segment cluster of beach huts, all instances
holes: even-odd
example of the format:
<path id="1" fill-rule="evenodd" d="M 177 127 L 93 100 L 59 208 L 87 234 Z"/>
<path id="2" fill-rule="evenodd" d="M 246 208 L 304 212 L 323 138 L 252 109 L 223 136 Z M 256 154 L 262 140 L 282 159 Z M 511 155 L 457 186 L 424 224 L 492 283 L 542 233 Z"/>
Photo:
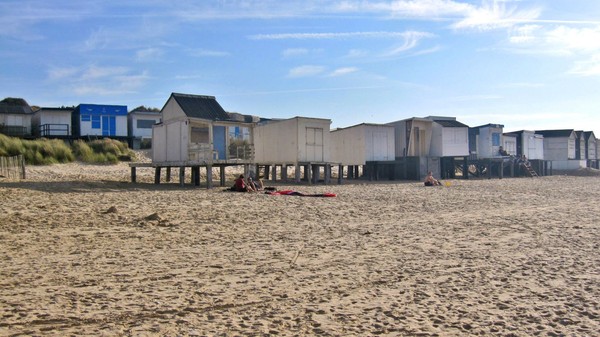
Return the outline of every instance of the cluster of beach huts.
<path id="1" fill-rule="evenodd" d="M 222 169 L 221 178 L 223 183 L 224 167 L 242 165 L 251 173 L 273 179 L 287 179 L 288 169 L 294 167 L 294 180 L 327 181 L 331 178 L 331 169 L 337 170 L 339 177 L 355 178 L 365 176 L 376 179 L 422 179 L 428 170 L 443 178 L 461 175 L 466 178 L 471 174 L 503 175 L 510 170 L 512 176 L 516 158 L 526 157 L 528 161 L 537 162 L 535 169 L 539 175 L 547 174 L 549 168 L 556 170 L 569 170 L 589 167 L 598 168 L 598 145 L 593 131 L 559 130 L 528 130 L 504 132 L 502 124 L 487 124 L 471 128 L 452 117 L 433 116 L 415 117 L 383 124 L 364 123 L 343 128 L 331 129 L 331 120 L 323 118 L 297 117 L 285 119 L 270 119 L 225 111 L 213 96 L 172 93 L 160 112 L 144 111 L 127 111 L 127 106 L 115 105 L 81 104 L 73 109 L 55 108 L 41 108 L 33 112 L 29 106 L 0 103 L 0 132 L 19 131 L 22 136 L 53 137 L 78 137 L 93 136 L 126 138 L 133 144 L 135 139 L 152 139 L 152 166 L 158 169 L 176 167 L 192 169 L 192 180 L 199 180 L 199 167 Z"/>

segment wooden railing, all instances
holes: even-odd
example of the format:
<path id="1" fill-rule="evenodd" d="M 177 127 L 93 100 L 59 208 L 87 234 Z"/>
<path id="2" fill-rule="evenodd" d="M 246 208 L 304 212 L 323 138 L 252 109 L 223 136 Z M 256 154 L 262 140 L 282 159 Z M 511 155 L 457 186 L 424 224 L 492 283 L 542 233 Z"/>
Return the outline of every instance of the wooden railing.
<path id="1" fill-rule="evenodd" d="M 4 178 L 13 179 L 26 179 L 25 163 L 24 158 L 21 154 L 17 156 L 7 157 L 0 157 L 0 177 Z"/>

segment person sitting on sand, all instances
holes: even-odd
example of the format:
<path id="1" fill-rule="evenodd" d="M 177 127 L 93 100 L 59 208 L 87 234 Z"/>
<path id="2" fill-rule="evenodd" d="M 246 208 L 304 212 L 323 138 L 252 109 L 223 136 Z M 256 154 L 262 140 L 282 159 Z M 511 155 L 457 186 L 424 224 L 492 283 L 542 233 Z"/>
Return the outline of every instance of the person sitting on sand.
<path id="1" fill-rule="evenodd" d="M 433 176 L 431 171 L 428 171 L 427 175 L 425 179 L 424 184 L 426 186 L 440 186 L 441 184 L 441 182 L 440 181 L 435 179 Z"/>
<path id="2" fill-rule="evenodd" d="M 244 176 L 242 173 L 234 182 L 234 184 L 231 189 L 232 191 L 241 192 L 248 192 L 249 190 L 244 180 Z"/>
<path id="3" fill-rule="evenodd" d="M 261 180 L 255 181 L 251 178 L 253 177 L 248 177 L 248 181 L 247 183 L 248 189 L 250 189 L 253 191 L 258 191 L 263 189 L 263 185 Z"/>

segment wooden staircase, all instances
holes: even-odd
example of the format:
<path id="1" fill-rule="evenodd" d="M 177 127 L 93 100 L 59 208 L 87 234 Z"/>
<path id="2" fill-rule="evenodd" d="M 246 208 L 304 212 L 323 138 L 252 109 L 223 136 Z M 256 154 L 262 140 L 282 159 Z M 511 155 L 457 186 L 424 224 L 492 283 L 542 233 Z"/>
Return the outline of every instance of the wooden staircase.
<path id="1" fill-rule="evenodd" d="M 523 164 L 523 165 L 528 176 L 533 177 L 538 177 L 538 175 L 534 169 L 532 168 L 530 163 L 528 162 L 524 163 Z"/>

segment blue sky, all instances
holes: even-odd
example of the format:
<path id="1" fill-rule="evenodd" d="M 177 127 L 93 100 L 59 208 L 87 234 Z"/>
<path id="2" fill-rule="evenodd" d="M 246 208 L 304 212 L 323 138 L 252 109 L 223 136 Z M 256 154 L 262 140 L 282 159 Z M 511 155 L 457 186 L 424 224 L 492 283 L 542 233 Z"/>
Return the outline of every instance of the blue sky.
<path id="1" fill-rule="evenodd" d="M 232 0 L 210 1 L 133 0 L 129 1 L 1 0 L 0 5 L 0 97 L 23 97 L 32 105 L 47 106 L 76 105 L 81 103 L 120 104 L 133 108 L 142 105 L 161 108 L 172 92 L 213 95 L 226 110 L 272 118 L 300 116 L 330 118 L 334 127 L 343 127 L 365 122 L 382 123 L 408 118 L 432 115 L 453 116 L 471 126 L 493 123 L 504 124 L 505 130 L 570 128 L 594 131 L 600 137 L 600 1 L 580 0 L 506 0 L 502 1 L 426 0 L 344 0 Z"/>

